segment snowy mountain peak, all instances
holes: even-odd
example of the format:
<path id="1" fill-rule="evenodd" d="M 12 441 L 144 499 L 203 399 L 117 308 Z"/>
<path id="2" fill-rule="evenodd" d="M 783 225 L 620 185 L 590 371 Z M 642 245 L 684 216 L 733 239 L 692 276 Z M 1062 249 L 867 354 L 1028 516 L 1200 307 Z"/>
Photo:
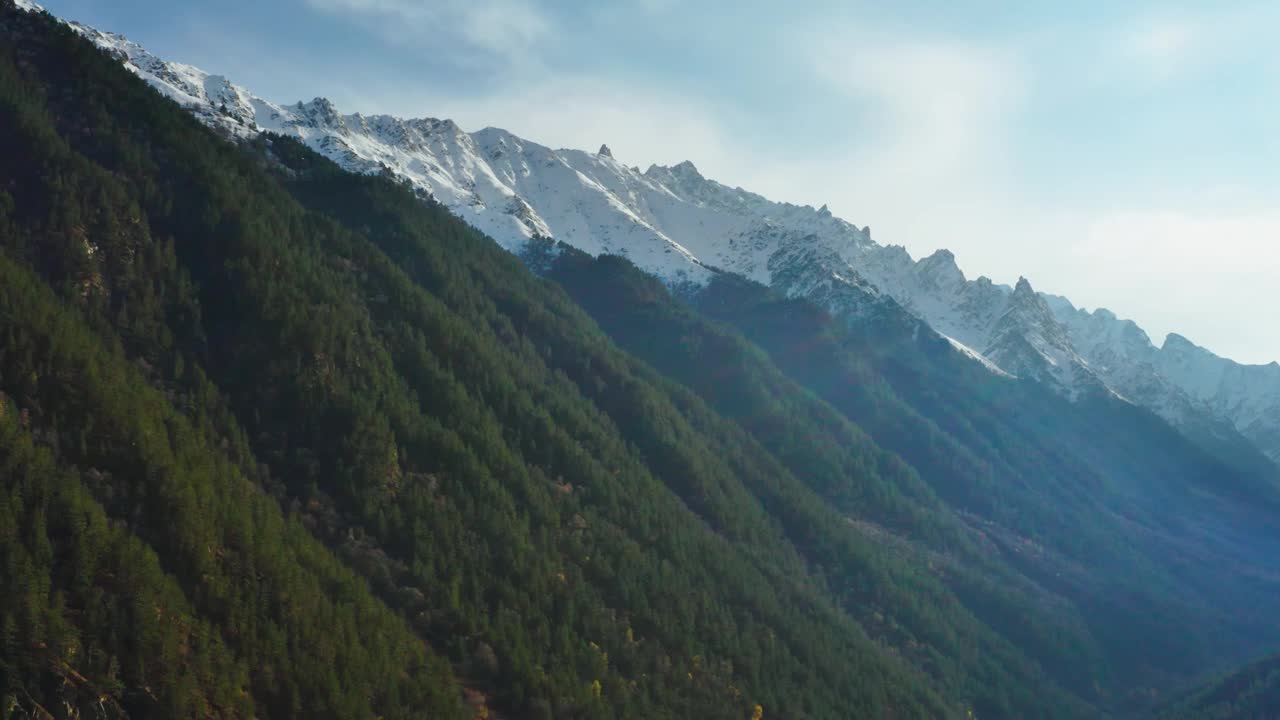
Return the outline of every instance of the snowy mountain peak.
<path id="1" fill-rule="evenodd" d="M 309 102 L 299 102 L 293 107 L 299 119 L 316 128 L 345 128 L 344 118 L 339 114 L 335 105 L 328 98 L 318 97 Z"/>
<path id="2" fill-rule="evenodd" d="M 1044 331 L 1058 326 L 1047 304 L 1034 290 L 1026 278 L 1020 277 L 1015 286 L 1013 293 L 1009 296 L 1005 311 L 1002 317 L 1002 322 L 1010 322 L 1039 331 Z"/>
<path id="3" fill-rule="evenodd" d="M 503 129 L 489 126 L 470 134 L 474 141 L 480 146 L 491 152 L 501 152 L 506 151 L 523 152 L 524 140 Z"/>
<path id="4" fill-rule="evenodd" d="M 956 265 L 956 259 L 954 254 L 950 249 L 941 248 L 920 262 L 941 263 Z"/>
<path id="5" fill-rule="evenodd" d="M 1076 351 L 1065 328 L 1058 322 L 1046 300 L 1036 292 L 1025 277 L 1020 277 L 1012 293 L 1008 295 L 1004 310 L 992 328 L 984 354 L 1002 368 L 1020 377 L 1038 380 L 1072 397 L 1088 390 L 1101 390 L 1105 386 L 1096 377 L 1086 362 Z"/>
<path id="6" fill-rule="evenodd" d="M 1223 359 L 1176 333 L 1170 333 L 1158 349 L 1137 323 L 1119 318 L 1110 310 L 1098 309 L 1091 313 L 1074 307 L 1064 298 L 1050 298 L 1058 318 L 1067 329 L 1073 344 L 1105 382 L 1124 396 L 1160 414 L 1178 428 L 1194 428 L 1198 434 L 1226 438 L 1233 434 L 1243 435 L 1274 461 L 1280 461 L 1280 365 L 1250 366 Z"/>
<path id="7" fill-rule="evenodd" d="M 611 150 L 607 144 L 602 144 L 596 155 L 603 157 L 614 158 Z"/>
<path id="8" fill-rule="evenodd" d="M 678 176 L 695 178 L 699 180 L 706 180 L 696 167 L 692 161 L 685 160 L 669 168 L 672 173 Z"/>
<path id="9" fill-rule="evenodd" d="M 1163 351 L 1192 354 L 1211 354 L 1205 350 L 1178 333 L 1168 333 L 1162 347 Z"/>
<path id="10" fill-rule="evenodd" d="M 694 190 L 706 183 L 707 179 L 702 175 L 691 161 L 686 160 L 673 166 L 666 166 L 652 165 L 645 174 L 647 177 L 674 185 L 673 190 L 680 188 Z"/>
<path id="11" fill-rule="evenodd" d="M 956 262 L 954 254 L 950 251 L 945 249 L 941 249 L 916 263 L 916 270 L 925 278 L 940 288 L 945 286 L 953 288 L 965 283 L 965 277 Z"/>

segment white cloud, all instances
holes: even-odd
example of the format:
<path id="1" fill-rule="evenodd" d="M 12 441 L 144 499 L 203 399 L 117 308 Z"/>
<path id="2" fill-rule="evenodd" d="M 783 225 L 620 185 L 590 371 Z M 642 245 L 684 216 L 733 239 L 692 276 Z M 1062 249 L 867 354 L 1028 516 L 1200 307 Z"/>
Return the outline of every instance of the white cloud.
<path id="1" fill-rule="evenodd" d="M 507 52 L 513 49 L 522 55 L 551 32 L 551 22 L 529 3 L 518 0 L 486 0 L 482 2 L 468 0 L 453 5 L 458 11 L 464 36 L 474 45 L 496 52 Z"/>
<path id="2" fill-rule="evenodd" d="M 1280 271 L 1280 253 L 1276 253 L 1276 244 L 1280 239 L 1280 211 L 1267 211 L 1227 213 L 1203 213 L 1166 209 L 1141 211 L 1123 211 L 1101 217 L 1090 225 L 1084 242 L 1076 250 L 1085 255 L 1108 255 L 1122 264 L 1156 264 L 1178 275 L 1214 275 L 1249 274 L 1255 271 Z"/>
<path id="3" fill-rule="evenodd" d="M 1280 339 L 1272 330 L 1280 325 L 1280 304 L 1274 301 L 1280 275 L 1280 211 L 1266 209 L 1223 211 L 1196 209 L 1123 210 L 1101 216 L 1081 226 L 1082 236 L 1070 247 L 1061 272 L 1076 290 L 1076 295 L 1145 323 L 1158 344 L 1166 332 L 1179 332 L 1221 354 L 1243 361 L 1264 362 L 1280 359 Z"/>
<path id="4" fill-rule="evenodd" d="M 680 6 L 679 0 L 636 0 L 638 7 L 645 12 L 652 14 L 662 14 L 670 11 Z"/>
<path id="5" fill-rule="evenodd" d="M 327 12 L 349 15 L 354 20 L 380 33 L 389 40 L 405 46 L 439 50 L 438 46 L 453 47 L 460 40 L 472 51 L 480 55 L 512 62 L 524 61 L 535 55 L 535 47 L 553 32 L 553 22 L 528 0 L 307 0 L 312 7 Z M 486 57 L 470 57 L 471 62 L 484 61 Z"/>
<path id="6" fill-rule="evenodd" d="M 1144 23 L 1135 29 L 1130 39 L 1132 49 L 1139 57 L 1161 64 L 1177 62 L 1193 49 L 1200 37 L 1199 28 L 1190 22 L 1164 19 Z"/>
<path id="7" fill-rule="evenodd" d="M 1003 222 L 1019 217 L 1012 167 L 1014 158 L 1009 138 L 1025 95 L 1026 73 L 1018 55 L 1004 50 L 949 41 L 902 37 L 882 29 L 828 25 L 795 33 L 786 51 L 808 59 L 808 69 L 826 87 L 826 94 L 815 98 L 815 112 L 843 112 L 848 118 L 845 128 L 825 146 L 786 156 L 771 164 L 744 168 L 741 182 L 749 188 L 775 198 L 816 205 L 828 202 L 835 212 L 856 223 L 872 225 L 877 241 L 904 245 L 917 257 L 944 246 L 956 251 L 967 268 L 994 275 L 1004 269 L 990 262 L 1003 254 L 992 250 L 1005 245 L 993 231 Z"/>
<path id="8" fill-rule="evenodd" d="M 808 59 L 811 70 L 850 116 L 846 134 L 798 165 L 778 170 L 762 181 L 768 186 L 805 184 L 810 195 L 803 202 L 818 204 L 826 202 L 853 222 L 873 224 L 878 240 L 905 245 L 917 255 L 948 245 L 961 253 L 966 240 L 974 240 L 995 213 L 1009 212 L 1010 128 L 1024 96 L 1024 73 L 1019 57 L 1001 50 L 949 41 L 902 37 L 878 28 L 828 26 L 795 33 L 790 49 Z"/>
<path id="9" fill-rule="evenodd" d="M 1133 62 L 1162 78 L 1176 77 L 1176 73 L 1240 60 L 1252 55 L 1252 62 L 1267 57 L 1274 58 L 1272 36 L 1278 14 L 1273 3 L 1227 4 L 1196 13 L 1141 15 L 1112 35 L 1111 53 L 1102 57 L 1115 68 L 1116 60 Z"/>
<path id="10" fill-rule="evenodd" d="M 1130 58 L 1157 77 L 1166 78 L 1207 56 L 1213 29 L 1205 23 L 1183 18 L 1146 18 L 1136 24 L 1119 40 L 1121 56 Z"/>
<path id="11" fill-rule="evenodd" d="M 835 90 L 867 106 L 878 136 L 874 139 L 882 155 L 881 168 L 891 174 L 906 173 L 916 177 L 949 172 L 978 160 L 990 161 L 992 153 L 1002 151 L 1002 133 L 1008 114 L 1021 93 L 1021 73 L 1014 58 L 986 49 L 945 42 L 885 41 L 866 31 L 829 30 L 804 34 L 799 41 L 808 53 L 814 72 Z"/>

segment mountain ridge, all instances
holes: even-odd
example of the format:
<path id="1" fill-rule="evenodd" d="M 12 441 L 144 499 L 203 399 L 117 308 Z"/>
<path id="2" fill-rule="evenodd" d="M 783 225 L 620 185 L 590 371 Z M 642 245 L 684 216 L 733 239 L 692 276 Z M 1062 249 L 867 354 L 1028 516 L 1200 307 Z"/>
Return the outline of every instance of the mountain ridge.
<path id="1" fill-rule="evenodd" d="M 430 196 L 514 253 L 535 237 L 551 237 L 593 254 L 619 254 L 672 285 L 704 286 L 716 271 L 729 271 L 857 317 L 871 311 L 867 299 L 885 294 L 959 346 L 958 350 L 1009 374 L 1044 382 L 1070 398 L 1094 391 L 1112 392 L 1154 411 L 1186 433 L 1236 445 L 1245 437 L 1273 462 L 1280 462 L 1280 364 L 1251 366 L 1190 349 L 1175 340 L 1172 351 L 1153 353 L 1140 344 L 1126 350 L 1109 311 L 1098 310 L 1098 320 L 1058 296 L 1043 295 L 1049 309 L 1013 304 L 1018 291 L 982 276 L 968 281 L 948 249 L 915 261 L 902 246 L 876 244 L 869 230 L 832 215 L 828 209 L 777 202 L 705 177 L 690 161 L 640 170 L 619 162 L 605 144 L 599 152 L 550 148 L 490 126 L 468 134 L 451 120 L 342 113 L 326 98 L 283 106 L 261 98 L 225 78 L 188 65 L 163 60 L 123 36 L 70 21 L 72 27 L 208 124 L 240 139 L 269 131 L 295 137 L 351 171 L 393 174 Z M 19 0 L 19 8 L 40 9 L 28 0 Z"/>

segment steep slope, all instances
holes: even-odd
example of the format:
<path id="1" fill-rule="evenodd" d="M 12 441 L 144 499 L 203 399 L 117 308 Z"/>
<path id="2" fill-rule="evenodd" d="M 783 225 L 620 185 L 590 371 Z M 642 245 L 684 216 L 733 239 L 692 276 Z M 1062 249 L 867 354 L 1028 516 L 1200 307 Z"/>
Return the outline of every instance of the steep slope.
<path id="1" fill-rule="evenodd" d="M 186 327 L 195 311 L 185 276 L 161 276 L 157 269 L 172 259 L 172 241 L 153 240 L 122 182 L 69 147 L 56 128 L 82 136 L 96 128 L 96 143 L 113 134 L 94 113 L 93 95 L 112 92 L 119 71 L 91 48 L 43 19 L 15 13 L 7 2 L 0 7 L 0 232 L 0 587 L 0 705 L 10 717 L 408 717 L 424 712 L 449 719 L 466 717 L 459 686 L 444 659 L 371 592 L 366 582 L 263 490 L 272 480 L 202 374 L 173 353 L 132 353 L 148 339 L 166 347 L 174 338 L 148 321 L 171 312 L 175 327 Z M 81 74 L 96 92 L 74 92 L 74 82 L 39 79 L 41 72 Z M 44 100 L 50 95 L 86 105 L 74 112 L 53 113 Z M 126 84 L 119 103 L 133 95 Z M 172 283 L 160 294 L 154 282 Z"/>
<path id="2" fill-rule="evenodd" d="M 1169 334 L 1162 346 L 1154 364 L 1163 375 L 1193 398 L 1206 404 L 1220 416 L 1230 418 L 1240 432 L 1253 441 L 1274 460 L 1280 462 L 1280 363 L 1275 362 L 1265 365 L 1245 365 L 1220 357 L 1176 334 Z"/>
<path id="3" fill-rule="evenodd" d="M 1000 377 L 951 351 L 952 345 L 903 311 L 854 322 L 836 319 L 803 302 L 777 297 L 764 287 L 719 278 L 694 300 L 703 313 L 737 328 L 766 351 L 779 368 L 865 429 L 876 442 L 906 458 L 945 501 L 1007 553 L 1008 562 L 1079 610 L 1120 680 L 1120 689 L 1141 705 L 1139 690 L 1167 689 L 1198 674 L 1197 667 L 1216 667 L 1264 650 L 1276 641 L 1263 614 L 1256 613 L 1278 578 L 1270 554 L 1276 543 L 1274 470 L 1257 474 L 1226 465 L 1185 440 L 1150 413 L 1106 394 L 1069 402 L 1039 384 Z"/>
<path id="4" fill-rule="evenodd" d="M 1074 717 L 1095 714 L 941 583 L 924 556 L 890 554 L 832 507 L 797 458 L 621 350 L 568 298 L 448 212 L 387 178 L 352 175 L 286 137 L 227 144 L 63 26 L 0 4 L 0 206 L 1 468 L 0 581 L 24 590 L 1 598 L 0 670 L 6 710 L 37 716 L 78 682 L 84 689 L 64 717 L 110 699 L 128 717 L 449 717 L 498 711 L 519 717 L 750 717 L 757 705 L 781 717 Z M 918 512 L 941 512 L 909 470 L 863 438 L 866 465 L 847 459 L 825 483 L 860 498 L 901 488 Z"/>
<path id="5" fill-rule="evenodd" d="M 731 329 L 699 317 L 652 279 L 619 257 L 592 258 L 564 247 L 544 271 L 568 290 L 614 339 L 742 424 L 861 529 L 897 553 L 925 555 L 974 613 L 1015 641 L 1063 683 L 1082 693 L 1098 689 L 1111 705 L 1139 707 L 1209 668 L 1238 661 L 1277 642 L 1265 614 L 1256 613 L 1280 581 L 1271 553 L 1277 548 L 1277 494 L 1273 476 L 1253 477 L 1213 460 L 1147 412 L 1106 394 L 1070 403 L 1038 384 L 1001 377 L 949 351 L 949 344 L 901 309 L 896 324 L 884 313 L 849 327 L 805 301 L 784 299 L 762 286 L 721 277 L 693 299 L 707 315 L 730 322 L 768 351 L 767 357 Z M 870 440 L 892 448 L 919 470 L 858 494 L 830 479 L 842 476 L 834 468 L 856 464 L 885 465 L 865 452 Z"/>
<path id="6" fill-rule="evenodd" d="M 1077 716 L 1094 712 L 1045 683 L 1035 665 L 985 621 L 980 621 L 934 578 L 936 555 L 928 553 L 884 554 L 878 538 L 865 536 L 866 525 L 850 524 L 846 511 L 898 527 L 909 527 L 947 549 L 965 541 L 957 537 L 954 523 L 903 463 L 870 444 L 855 428 L 828 428 L 838 417 L 815 418 L 802 411 L 768 421 L 736 404 L 712 406 L 738 422 L 747 435 L 717 451 L 717 456 L 732 459 L 735 473 L 777 520 L 785 544 L 794 544 L 807 562 L 816 565 L 850 614 L 857 617 L 870 636 L 926 667 L 929 674 L 947 686 L 972 683 L 969 678 L 988 677 L 972 705 L 986 716 L 1001 717 L 1035 707 L 1037 713 Z M 354 226 L 396 227 L 388 220 L 399 215 L 412 219 L 421 209 L 407 194 L 396 209 L 349 202 L 357 185 L 346 173 L 307 173 L 296 187 L 302 200 Z M 637 426 L 629 419 L 634 400 L 610 401 L 625 416 L 617 421 L 629 430 L 628 441 L 658 462 L 671 448 L 651 445 L 651 430 Z M 754 392 L 715 366 L 686 367 L 692 373 L 706 372 L 724 382 L 722 397 Z M 682 411 L 704 426 L 710 421 L 693 395 L 677 394 Z M 585 388 L 592 394 L 611 394 L 615 381 L 592 379 Z M 830 433 L 833 444 L 854 441 L 844 449 L 819 450 L 809 443 Z M 701 490 L 684 501 L 701 508 L 709 497 Z M 586 256 L 567 248 L 552 264 Z M 599 362 L 570 353 L 577 365 L 596 366 Z M 1078 691 L 1092 695 L 1092 685 L 1082 684 Z M 1001 591 L 987 588 L 989 601 Z M 1062 653 L 1077 653 L 1079 648 L 1063 647 Z M 1018 680 L 1012 683 L 1000 678 L 1007 673 Z M 743 453 L 745 448 L 758 443 L 758 450 Z M 595 280 L 608 283 L 608 275 L 599 275 Z M 786 440 L 775 434 L 785 427 Z M 689 472 L 683 462 L 675 471 Z M 389 248 L 394 257 L 404 250 Z M 1044 625 L 1058 626 L 1056 617 Z M 641 274 L 649 285 L 657 282 Z"/>
<path id="7" fill-rule="evenodd" d="M 1033 290 L 1026 278 L 1020 278 L 1013 292 L 1007 298 L 997 320 L 992 324 L 984 344 L 982 354 L 1003 369 L 1019 377 L 1038 381 L 1071 397 L 1089 389 L 1105 391 L 1082 358 L 1077 355 L 1066 333 L 1056 321 L 1044 300 Z"/>
<path id="8" fill-rule="evenodd" d="M 124 715 L 404 716 L 427 707 L 442 717 L 459 712 L 461 683 L 474 704 L 530 717 L 745 717 L 758 702 L 777 716 L 1092 717 L 1216 666 L 1273 641 L 1275 531 L 1265 522 L 1275 489 L 1191 449 L 1146 413 L 1101 394 L 1075 403 L 972 362 L 866 280 L 821 269 L 841 254 L 800 242 L 765 265 L 772 282 L 801 284 L 821 306 L 720 274 L 692 299 L 757 343 L 711 327 L 630 266 L 527 243 L 521 250 L 555 273 L 581 266 L 574 292 L 612 335 L 653 366 L 624 353 L 575 305 L 449 213 L 386 178 L 349 175 L 288 137 L 259 138 L 237 149 L 212 135 L 51 21 L 0 10 L 0 151 L 0 210 L 3 431 L 5 497 L 4 584 L 32 589 L 4 605 L 3 692 L 25 711 L 66 693 L 76 704 L 107 695 Z M 1050 327 L 1030 286 L 1012 291 L 993 327 Z M 668 181 L 709 204 L 731 202 L 688 167 Z M 94 615 L 134 598 L 162 600 L 180 620 L 157 632 L 153 606 Z M 631 312 L 669 331 L 626 335 Z M 114 558 L 105 570 L 80 558 L 99 544 Z M 55 494 L 41 480 L 62 471 Z"/>
<path id="9" fill-rule="evenodd" d="M 569 291 L 616 340 L 733 417 L 863 533 L 893 554 L 923 558 L 956 593 L 975 601 L 970 609 L 1055 673 L 1061 682 L 1090 697 L 1100 685 L 1109 685 L 1105 661 L 1078 615 L 1038 584 L 1012 571 L 995 555 L 984 531 L 970 526 L 965 518 L 950 511 L 901 459 L 878 449 L 861 429 L 789 377 L 740 335 L 698 316 L 649 277 L 622 259 L 606 257 L 594 260 L 566 248 L 547 273 Z M 886 484 L 852 487 L 842 481 L 850 467 L 877 467 Z M 891 392 L 880 397 L 909 428 L 916 421 Z"/>
<path id="10" fill-rule="evenodd" d="M 99 717 L 410 716 L 425 711 L 441 717 L 465 718 L 460 689 L 445 662 L 415 635 L 406 622 L 373 597 L 365 583 L 255 485 L 262 473 L 243 452 L 243 440 L 178 411 L 117 348 L 103 342 L 38 279 L 0 255 L 0 372 L 6 380 L 0 388 L 0 579 L 6 589 L 0 601 L 0 694 L 7 714 L 20 717 L 75 717 L 93 712 Z"/>

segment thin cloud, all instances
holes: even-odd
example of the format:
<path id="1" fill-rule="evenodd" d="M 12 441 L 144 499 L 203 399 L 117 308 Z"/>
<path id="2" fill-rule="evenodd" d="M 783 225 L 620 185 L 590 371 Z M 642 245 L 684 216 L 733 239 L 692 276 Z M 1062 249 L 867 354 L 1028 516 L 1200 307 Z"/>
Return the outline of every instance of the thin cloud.
<path id="1" fill-rule="evenodd" d="M 1135 30 L 1131 38 L 1132 49 L 1139 57 L 1158 63 L 1177 63 L 1193 49 L 1200 38 L 1198 25 L 1185 21 L 1160 20 L 1144 24 Z"/>
<path id="2" fill-rule="evenodd" d="M 1128 59 L 1166 79 L 1181 71 L 1245 60 L 1255 61 L 1270 56 L 1274 59 L 1272 29 L 1280 16 L 1274 5 L 1258 4 L 1214 8 L 1206 12 L 1138 16 L 1113 39 L 1114 51 L 1106 60 L 1112 62 Z"/>
<path id="3" fill-rule="evenodd" d="M 1215 352 L 1240 361 L 1263 363 L 1280 358 L 1280 348 L 1271 338 L 1270 329 L 1280 323 L 1280 306 L 1273 302 L 1275 278 L 1280 277 L 1280 257 L 1273 248 L 1280 235 L 1280 212 L 1262 208 L 1229 211 L 1163 208 L 1119 211 L 1082 219 L 1078 236 L 1059 259 L 1064 280 L 1074 287 L 1077 303 L 1106 306 L 1120 314 L 1138 318 L 1158 344 L 1167 332 L 1179 332 Z"/>
<path id="4" fill-rule="evenodd" d="M 1014 58 L 994 50 L 942 41 L 881 40 L 874 33 L 836 28 L 804 33 L 798 40 L 798 47 L 807 52 L 813 72 L 833 91 L 864 107 L 878 157 L 875 164 L 883 174 L 917 180 L 942 179 L 958 170 L 973 174 L 976 162 L 988 167 L 997 156 L 1004 154 L 1003 130 L 1022 93 L 1022 73 Z"/>
<path id="5" fill-rule="evenodd" d="M 509 64 L 527 61 L 535 56 L 537 46 L 553 33 L 553 21 L 535 5 L 524 0 L 306 0 L 311 7 L 327 13 L 344 15 L 401 46 L 439 53 L 442 47 L 456 49 L 462 43 L 469 64 L 496 62 Z"/>
<path id="6" fill-rule="evenodd" d="M 1121 51 L 1136 61 L 1141 67 L 1163 79 L 1167 79 L 1198 60 L 1203 59 L 1210 43 L 1211 28 L 1203 23 L 1187 19 L 1158 18 L 1141 20 L 1121 40 Z"/>

